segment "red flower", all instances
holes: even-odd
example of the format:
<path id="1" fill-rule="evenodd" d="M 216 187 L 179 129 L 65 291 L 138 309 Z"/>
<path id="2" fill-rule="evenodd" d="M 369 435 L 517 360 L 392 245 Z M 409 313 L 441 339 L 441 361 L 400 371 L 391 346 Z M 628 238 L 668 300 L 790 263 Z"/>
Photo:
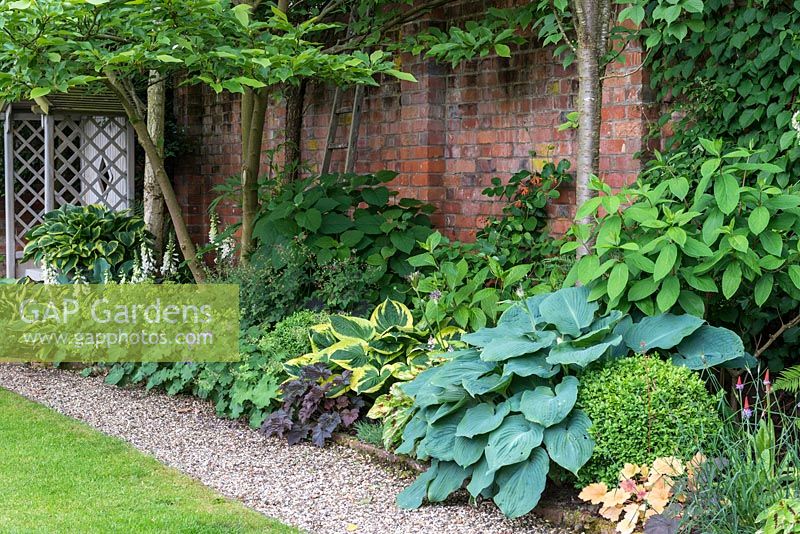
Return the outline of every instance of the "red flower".
<path id="1" fill-rule="evenodd" d="M 748 419 L 753 415 L 753 410 L 750 408 L 749 399 L 748 397 L 745 397 L 743 411 L 742 409 L 742 414 L 743 418 Z"/>
<path id="2" fill-rule="evenodd" d="M 744 385 L 743 384 L 741 374 L 738 378 L 735 386 L 736 390 L 741 391 L 744 389 Z"/>

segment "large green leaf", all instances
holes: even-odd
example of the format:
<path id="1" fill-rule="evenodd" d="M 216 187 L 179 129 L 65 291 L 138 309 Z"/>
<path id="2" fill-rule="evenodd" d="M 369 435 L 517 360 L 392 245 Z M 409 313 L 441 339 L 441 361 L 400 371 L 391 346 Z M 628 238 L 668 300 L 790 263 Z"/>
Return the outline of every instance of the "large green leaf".
<path id="1" fill-rule="evenodd" d="M 500 426 L 490 434 L 485 452 L 489 468 L 496 470 L 504 466 L 520 462 L 527 459 L 533 449 L 541 444 L 543 436 L 543 430 L 541 426 L 530 422 L 521 415 L 513 415 L 506 418 Z"/>
<path id="2" fill-rule="evenodd" d="M 488 463 L 484 455 L 473 467 L 470 483 L 467 486 L 467 490 L 472 496 L 476 498 L 485 490 L 491 487 L 494 481 L 495 474 L 495 470 L 489 468 Z"/>
<path id="3" fill-rule="evenodd" d="M 453 458 L 456 463 L 463 467 L 467 467 L 476 463 L 483 455 L 486 446 L 488 442 L 488 433 L 473 437 L 469 437 L 457 436 L 454 443 Z"/>
<path id="4" fill-rule="evenodd" d="M 520 303 L 516 303 L 503 312 L 497 322 L 498 327 L 506 328 L 519 333 L 532 332 L 535 328 L 535 323 L 531 315 L 526 306 Z"/>
<path id="5" fill-rule="evenodd" d="M 577 400 L 579 380 L 572 376 L 567 376 L 555 387 L 555 391 L 548 387 L 538 387 L 532 391 L 524 392 L 521 399 L 520 408 L 524 416 L 530 421 L 538 424 L 546 428 L 563 421 L 573 408 Z"/>
<path id="6" fill-rule="evenodd" d="M 503 421 L 510 411 L 511 406 L 506 401 L 495 406 L 490 403 L 483 403 L 467 410 L 464 416 L 457 426 L 456 435 L 469 438 L 495 430 Z"/>
<path id="7" fill-rule="evenodd" d="M 498 487 L 498 491 L 494 498 L 494 502 L 507 517 L 512 518 L 520 517 L 526 514 L 536 507 L 544 490 L 549 469 L 549 461 L 547 453 L 540 447 L 534 450 L 529 459 L 520 463 L 508 466 L 498 471 L 495 477 Z"/>
<path id="8" fill-rule="evenodd" d="M 588 301 L 589 291 L 587 287 L 574 287 L 559 290 L 542 300 L 538 307 L 544 321 L 557 327 L 560 332 L 578 337 L 583 329 L 590 326 L 599 307 L 598 303 Z"/>
<path id="9" fill-rule="evenodd" d="M 416 480 L 404 490 L 396 496 L 396 503 L 399 508 L 404 509 L 415 509 L 421 506 L 427 494 L 429 484 L 435 479 L 438 472 L 439 461 L 434 460 L 428 470 L 418 476 Z"/>
<path id="10" fill-rule="evenodd" d="M 682 365 L 694 370 L 706 369 L 744 356 L 744 347 L 741 338 L 733 332 L 725 328 L 714 327 L 707 325 L 703 325 L 679 344 L 677 348 L 677 354 L 672 355 L 672 362 L 677 365 Z"/>
<path id="11" fill-rule="evenodd" d="M 665 314 L 656 316 L 643 318 L 640 322 L 636 323 L 624 333 L 625 344 L 632 350 L 639 353 L 645 353 L 657 348 L 670 349 L 676 346 L 686 337 L 701 327 L 705 321 L 693 315 L 682 315 Z"/>
<path id="12" fill-rule="evenodd" d="M 501 391 L 506 388 L 511 381 L 513 377 L 509 375 L 492 373 L 478 378 L 465 378 L 462 382 L 463 387 L 473 397 L 491 392 L 496 392 Z"/>
<path id="13" fill-rule="evenodd" d="M 397 328 L 403 330 L 411 329 L 413 326 L 413 318 L 409 309 L 402 303 L 392 300 L 387 299 L 375 308 L 371 315 L 370 320 L 375 326 L 378 332 L 382 333 L 392 328 Z"/>
<path id="14" fill-rule="evenodd" d="M 545 355 L 529 355 L 508 360 L 505 364 L 503 370 L 503 375 L 515 375 L 523 377 L 534 376 L 538 376 L 544 378 L 549 378 L 560 372 L 557 366 L 547 363 Z"/>
<path id="15" fill-rule="evenodd" d="M 504 361 L 514 357 L 533 353 L 543 348 L 548 347 L 555 341 L 556 334 L 550 331 L 543 331 L 536 334 L 520 335 L 497 338 L 482 349 L 481 354 L 481 360 L 488 362 Z"/>
<path id="16" fill-rule="evenodd" d="M 591 457 L 595 444 L 589 433 L 589 429 L 592 423 L 588 416 L 580 410 L 575 409 L 563 422 L 545 429 L 543 441 L 552 460 L 562 467 L 575 474 Z"/>
<path id="17" fill-rule="evenodd" d="M 444 461 L 453 461 L 453 450 L 455 439 L 456 428 L 462 416 L 460 413 L 456 413 L 429 425 L 425 438 L 420 442 L 419 447 L 425 451 L 425 453 L 434 458 Z"/>
<path id="18" fill-rule="evenodd" d="M 439 502 L 443 501 L 452 493 L 462 486 L 470 471 L 453 462 L 439 462 L 437 472 L 435 477 L 428 486 L 427 491 L 427 497 L 430 502 Z"/>
<path id="19" fill-rule="evenodd" d="M 446 387 L 456 385 L 460 385 L 464 379 L 477 378 L 488 372 L 492 371 L 495 367 L 495 364 L 469 358 L 459 358 L 446 363 L 437 369 L 438 372 L 431 376 L 430 380 L 430 384 L 435 386 Z"/>
<path id="20" fill-rule="evenodd" d="M 375 329 L 373 325 L 370 321 L 361 318 L 338 315 L 334 315 L 330 317 L 331 328 L 333 332 L 339 339 L 352 338 L 369 341 L 375 334 Z"/>
<path id="21" fill-rule="evenodd" d="M 570 342 L 565 342 L 555 346 L 550 352 L 546 359 L 548 363 L 555 365 L 559 364 L 564 365 L 577 365 L 584 367 L 595 361 L 601 357 L 607 352 L 609 348 L 619 345 L 622 340 L 622 336 L 618 335 L 612 335 L 604 342 L 585 348 L 576 347 Z"/>

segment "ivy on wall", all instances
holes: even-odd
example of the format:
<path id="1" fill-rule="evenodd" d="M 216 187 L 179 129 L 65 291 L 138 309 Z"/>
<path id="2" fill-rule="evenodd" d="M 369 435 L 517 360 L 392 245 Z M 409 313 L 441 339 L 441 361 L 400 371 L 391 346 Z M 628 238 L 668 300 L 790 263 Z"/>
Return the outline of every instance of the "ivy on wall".
<path id="1" fill-rule="evenodd" d="M 706 0 L 703 12 L 694 16 L 694 30 L 681 42 L 665 42 L 654 47 L 650 58 L 651 82 L 660 100 L 673 101 L 675 109 L 684 112 L 674 135 L 674 149 L 684 149 L 697 145 L 697 138 L 722 139 L 732 144 L 763 149 L 763 159 L 785 167 L 787 172 L 778 178 L 779 185 L 786 188 L 791 178 L 800 175 L 800 133 L 795 130 L 792 119 L 800 109 L 800 0 L 754 0 L 748 1 Z M 666 114 L 657 125 L 662 127 L 670 118 Z M 655 9 L 658 3 L 652 2 L 650 8 Z"/>

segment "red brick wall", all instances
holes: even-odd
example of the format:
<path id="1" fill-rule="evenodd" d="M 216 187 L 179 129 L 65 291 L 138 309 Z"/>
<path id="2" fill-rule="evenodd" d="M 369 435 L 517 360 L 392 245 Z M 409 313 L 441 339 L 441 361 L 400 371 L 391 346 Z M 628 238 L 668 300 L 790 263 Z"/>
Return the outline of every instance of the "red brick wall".
<path id="1" fill-rule="evenodd" d="M 356 172 L 370 172 L 387 169 L 401 173 L 393 184 L 402 194 L 429 201 L 438 207 L 435 223 L 451 236 L 468 240 L 501 206 L 480 194 L 495 175 L 505 179 L 518 170 L 535 168 L 544 159 L 572 158 L 576 149 L 575 131 L 557 132 L 557 127 L 574 108 L 577 85 L 574 69 L 564 70 L 549 49 L 539 49 L 534 42 L 513 51 L 511 59 L 493 57 L 467 62 L 456 68 L 405 56 L 402 67 L 416 76 L 418 84 L 386 78 L 367 90 L 359 136 Z M 176 101 L 176 116 L 196 148 L 194 152 L 180 160 L 175 179 L 178 193 L 187 210 L 190 227 L 199 236 L 206 232 L 204 210 L 213 195 L 210 187 L 239 172 L 240 155 L 237 96 L 216 95 L 204 88 L 184 88 Z M 600 166 L 601 176 L 617 188 L 634 179 L 641 165 L 632 155 L 643 148 L 650 97 L 643 71 L 637 69 L 642 53 L 634 49 L 627 54 L 627 64 L 612 66 L 605 84 Z M 304 163 L 315 171 L 321 165 L 334 91 L 326 87 L 310 86 L 306 94 L 302 150 Z M 574 214 L 574 190 L 565 188 L 560 199 L 549 207 L 554 233 L 563 233 Z M 273 103 L 268 111 L 264 150 L 274 149 L 283 141 L 283 102 Z M 434 16 L 432 23 L 475 16 L 486 3 L 461 0 Z M 228 222 L 239 216 L 229 205 L 221 213 Z M 332 169 L 341 169 L 345 151 L 337 152 Z M 345 138 L 349 116 L 344 114 L 339 132 Z M 418 30 L 413 24 L 405 32 Z"/>

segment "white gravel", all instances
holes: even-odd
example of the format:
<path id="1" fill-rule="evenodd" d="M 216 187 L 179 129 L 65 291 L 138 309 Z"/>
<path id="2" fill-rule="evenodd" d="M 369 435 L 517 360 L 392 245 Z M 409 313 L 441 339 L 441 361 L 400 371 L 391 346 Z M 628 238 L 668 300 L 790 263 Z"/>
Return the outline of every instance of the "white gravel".
<path id="1" fill-rule="evenodd" d="M 400 534 L 463 534 L 549 533 L 562 532 L 531 516 L 511 521 L 506 519 L 488 502 L 472 508 L 461 496 L 439 505 L 426 505 L 415 511 L 400 510 L 394 504 L 394 497 L 412 480 L 345 447 L 334 445 L 322 449 L 307 445 L 289 446 L 277 439 L 268 439 L 241 423 L 217 418 L 208 403 L 189 397 L 173 397 L 140 389 L 123 389 L 104 384 L 100 378 L 84 378 L 71 372 L 0 363 L 0 386 L 88 424 L 106 434 L 123 439 L 138 449 L 210 486 L 226 496 L 240 500 L 245 504 L 271 517 L 313 533 Z"/>

